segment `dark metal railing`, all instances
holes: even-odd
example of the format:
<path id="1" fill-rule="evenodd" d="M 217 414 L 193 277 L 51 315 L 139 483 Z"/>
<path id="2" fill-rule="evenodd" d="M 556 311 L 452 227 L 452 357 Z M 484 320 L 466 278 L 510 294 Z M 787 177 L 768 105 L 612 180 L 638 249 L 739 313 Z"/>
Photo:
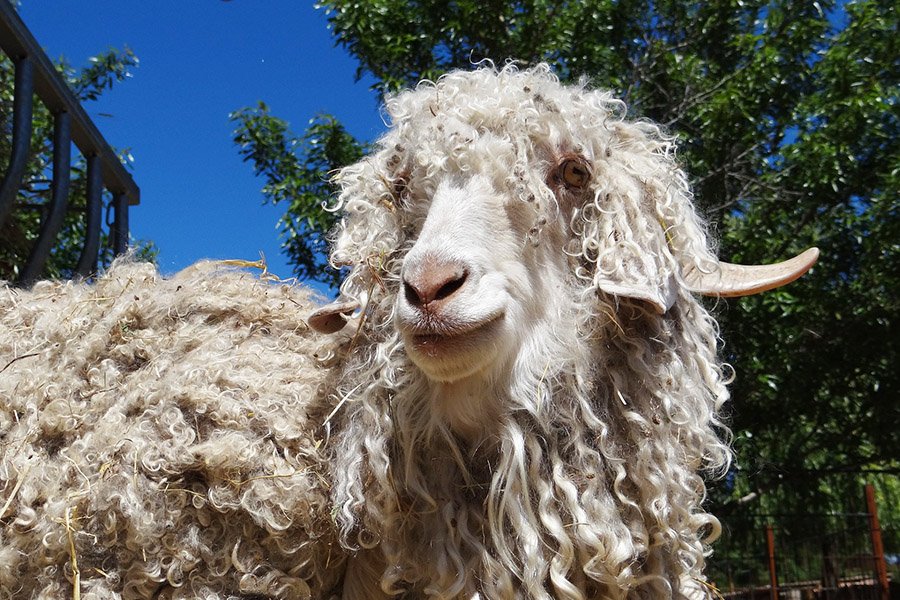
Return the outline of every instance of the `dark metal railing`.
<path id="1" fill-rule="evenodd" d="M 78 148 L 87 163 L 87 197 L 85 242 L 76 268 L 76 272 L 86 277 L 96 271 L 100 244 L 103 188 L 112 194 L 113 221 L 108 235 L 115 255 L 126 252 L 128 244 L 128 206 L 139 204 L 140 192 L 132 178 L 82 107 L 78 100 L 7 0 L 0 0 L 0 48 L 13 62 L 15 70 L 11 157 L 0 185 L 0 228 L 12 213 L 26 170 L 32 130 L 33 96 L 37 96 L 54 116 L 53 155 L 51 198 L 37 238 L 26 262 L 19 272 L 19 280 L 26 283 L 38 279 L 43 272 L 68 207 L 72 141 Z"/>

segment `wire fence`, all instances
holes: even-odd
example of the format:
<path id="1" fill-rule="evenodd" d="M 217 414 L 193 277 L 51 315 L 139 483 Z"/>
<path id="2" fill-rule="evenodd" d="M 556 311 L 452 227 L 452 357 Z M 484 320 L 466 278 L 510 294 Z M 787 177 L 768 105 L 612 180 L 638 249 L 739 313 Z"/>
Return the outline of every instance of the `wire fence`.
<path id="1" fill-rule="evenodd" d="M 887 600 L 900 596 L 900 589 L 896 588 L 900 575 L 896 561 L 900 548 L 885 548 L 882 539 L 896 540 L 895 534 L 882 536 L 871 486 L 867 486 L 867 512 L 743 515 L 723 521 L 723 532 L 708 565 L 707 575 L 725 598 L 737 600 L 765 599 L 808 600 Z"/>

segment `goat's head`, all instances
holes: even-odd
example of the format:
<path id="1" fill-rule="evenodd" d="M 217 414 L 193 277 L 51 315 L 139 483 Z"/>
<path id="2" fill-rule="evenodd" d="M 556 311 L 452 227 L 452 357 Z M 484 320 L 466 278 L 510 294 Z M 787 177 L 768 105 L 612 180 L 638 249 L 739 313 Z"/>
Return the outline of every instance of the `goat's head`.
<path id="1" fill-rule="evenodd" d="M 623 122 L 624 106 L 605 92 L 560 86 L 544 67 L 529 71 L 481 69 L 471 73 L 458 72 L 387 100 L 387 109 L 394 123 L 377 153 L 341 173 L 342 204 L 347 216 L 334 253 L 335 263 L 356 265 L 342 291 L 349 299 L 321 309 L 310 321 L 319 330 L 335 331 L 345 323 L 341 313 L 350 312 L 384 287 L 394 293 L 393 317 L 410 358 L 432 381 L 452 382 L 505 367 L 531 330 L 574 316 L 559 299 L 583 300 L 594 294 L 615 303 L 626 298 L 662 315 L 681 294 L 740 295 L 762 291 L 795 279 L 815 262 L 815 249 L 779 265 L 747 268 L 718 262 L 708 250 L 705 232 L 693 209 L 686 180 L 672 158 L 673 145 L 653 124 Z"/>

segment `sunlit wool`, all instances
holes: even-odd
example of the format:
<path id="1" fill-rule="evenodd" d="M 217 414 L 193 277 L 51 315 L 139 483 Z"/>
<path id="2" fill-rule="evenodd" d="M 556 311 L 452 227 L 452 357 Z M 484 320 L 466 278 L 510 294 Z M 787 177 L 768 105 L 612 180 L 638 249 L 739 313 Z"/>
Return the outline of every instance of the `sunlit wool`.
<path id="1" fill-rule="evenodd" d="M 80 590 L 82 598 L 315 598 L 339 580 L 343 558 L 330 532 L 328 488 L 318 447 L 323 402 L 331 342 L 309 332 L 303 320 L 313 306 L 305 289 L 264 283 L 246 273 L 227 271 L 215 263 L 200 263 L 166 280 L 151 265 L 120 262 L 94 284 L 40 282 L 31 290 L 0 288 L 0 598 L 68 598 Z"/>
<path id="2" fill-rule="evenodd" d="M 343 219 L 332 256 L 336 263 L 353 265 L 341 288 L 343 297 L 364 305 L 356 343 L 345 363 L 337 394 L 343 404 L 334 418 L 331 463 L 336 514 L 343 544 L 357 550 L 345 583 L 344 598 L 377 598 L 385 591 L 412 598 L 677 598 L 699 593 L 707 542 L 718 534 L 718 522 L 701 507 L 706 492 L 701 475 L 721 472 L 729 463 L 728 433 L 717 416 L 727 398 L 727 373 L 716 356 L 717 328 L 713 318 L 687 289 L 681 274 L 688 264 L 710 272 L 716 264 L 671 140 L 653 123 L 626 119 L 626 106 L 606 92 L 561 85 L 545 66 L 529 70 L 487 68 L 453 73 L 386 100 L 390 129 L 371 156 L 339 173 Z M 453 318 L 489 314 L 496 338 L 437 358 L 411 348 L 415 337 L 403 327 L 432 327 L 411 317 L 402 279 L 413 277 L 422 260 L 446 260 L 469 265 Z M 572 156 L 591 172 L 585 189 L 569 187 L 555 169 Z M 418 252 L 424 257 L 412 267 L 407 262 L 434 234 L 445 242 Z"/>

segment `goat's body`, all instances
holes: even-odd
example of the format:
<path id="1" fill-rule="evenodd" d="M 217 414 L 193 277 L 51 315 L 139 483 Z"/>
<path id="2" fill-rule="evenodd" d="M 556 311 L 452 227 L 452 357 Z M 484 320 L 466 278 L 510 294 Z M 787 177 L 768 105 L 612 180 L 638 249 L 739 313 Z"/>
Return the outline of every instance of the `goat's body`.
<path id="1" fill-rule="evenodd" d="M 82 598 L 142 598 L 317 597 L 337 583 L 344 560 L 331 532 L 327 480 L 320 450 L 329 369 L 321 365 L 331 343 L 309 332 L 302 320 L 312 307 L 305 289 L 264 284 L 245 273 L 224 272 L 213 264 L 195 266 L 170 279 L 162 279 L 152 266 L 120 263 L 95 283 L 40 283 L 32 290 L 0 289 L 0 509 L 0 598 L 63 598 L 73 594 L 77 566 Z"/>

